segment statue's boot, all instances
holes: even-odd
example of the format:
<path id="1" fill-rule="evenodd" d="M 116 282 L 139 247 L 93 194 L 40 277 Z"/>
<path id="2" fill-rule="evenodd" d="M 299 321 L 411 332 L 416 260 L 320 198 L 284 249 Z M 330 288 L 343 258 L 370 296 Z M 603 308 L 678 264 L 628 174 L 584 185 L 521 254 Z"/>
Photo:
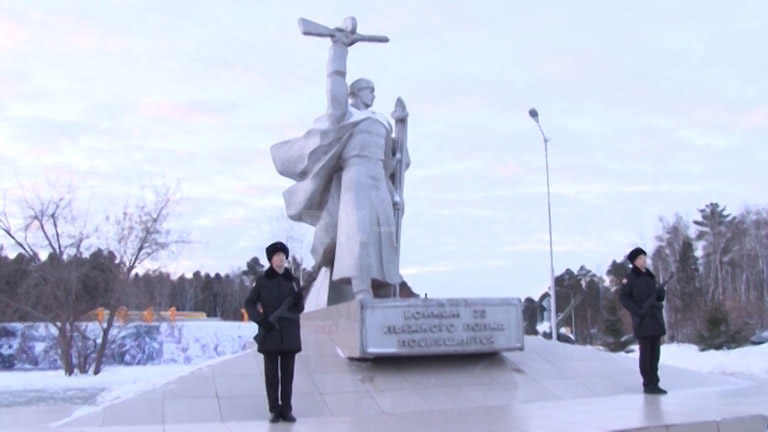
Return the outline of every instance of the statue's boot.
<path id="1" fill-rule="evenodd" d="M 373 298 L 373 296 L 370 278 L 352 278 L 352 288 L 355 298 L 359 300 L 369 298 Z"/>

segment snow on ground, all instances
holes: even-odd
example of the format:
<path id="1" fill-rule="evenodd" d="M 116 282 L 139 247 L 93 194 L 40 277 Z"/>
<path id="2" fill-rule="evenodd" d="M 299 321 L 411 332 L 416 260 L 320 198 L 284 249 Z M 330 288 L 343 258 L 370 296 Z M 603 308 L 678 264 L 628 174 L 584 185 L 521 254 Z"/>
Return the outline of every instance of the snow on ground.
<path id="1" fill-rule="evenodd" d="M 234 354 L 214 359 L 194 366 L 188 365 L 139 366 L 119 368 L 114 369 L 126 369 L 125 371 L 113 373 L 112 378 L 104 380 L 112 385 L 89 404 L 79 408 L 68 417 L 50 425 L 55 427 L 92 412 L 97 411 L 105 406 L 127 399 L 145 392 L 161 387 L 166 384 L 203 367 L 209 366 L 239 355 Z"/>
<path id="2" fill-rule="evenodd" d="M 162 364 L 191 364 L 228 355 L 239 353 L 247 349 L 258 329 L 254 323 L 231 322 L 225 321 L 192 321 L 174 326 L 168 326 L 164 333 L 166 340 L 163 345 Z"/>
<path id="3" fill-rule="evenodd" d="M 216 321 L 196 321 L 164 326 L 162 353 L 160 360 L 163 364 L 138 366 L 107 366 L 100 375 L 77 375 L 70 377 L 65 376 L 62 370 L 28 370 L 0 371 L 0 407 L 47 404 L 71 404 L 86 405 L 85 409 L 112 403 L 142 392 L 156 388 L 207 365 L 238 355 L 249 348 L 253 343 L 251 339 L 256 330 L 255 325 L 248 323 Z"/>
<path id="4" fill-rule="evenodd" d="M 140 366 L 108 366 L 99 376 L 85 375 L 66 377 L 61 370 L 32 371 L 28 370 L 0 371 L 0 406 L 15 406 L 35 404 L 74 404 L 82 406 L 72 416 L 77 417 L 98 408 L 162 386 L 195 370 L 237 355 L 252 345 L 251 337 L 255 331 L 255 324 L 215 321 L 181 322 L 177 326 L 165 328 L 162 360 L 164 364 Z M 667 344 L 662 347 L 661 363 L 705 373 L 744 375 L 768 379 L 768 344 L 741 348 L 735 350 L 700 352 L 696 346 L 683 344 Z M 637 357 L 636 351 L 625 355 Z"/>
<path id="5" fill-rule="evenodd" d="M 162 380 L 166 378 L 184 374 L 197 368 L 195 365 L 161 365 L 157 366 L 120 366 L 108 367 L 99 375 L 77 375 L 70 377 L 65 376 L 61 370 L 49 371 L 16 371 L 0 372 L 0 392 L 43 390 L 71 390 L 75 389 L 123 387 L 150 381 Z"/>
<path id="6" fill-rule="evenodd" d="M 732 350 L 710 351 L 700 351 L 695 345 L 685 344 L 663 344 L 661 351 L 661 363 L 668 365 L 705 373 L 732 375 L 746 375 L 761 378 L 768 378 L 768 344 L 744 347 Z M 639 355 L 636 346 L 635 351 L 628 354 L 634 357 Z"/>

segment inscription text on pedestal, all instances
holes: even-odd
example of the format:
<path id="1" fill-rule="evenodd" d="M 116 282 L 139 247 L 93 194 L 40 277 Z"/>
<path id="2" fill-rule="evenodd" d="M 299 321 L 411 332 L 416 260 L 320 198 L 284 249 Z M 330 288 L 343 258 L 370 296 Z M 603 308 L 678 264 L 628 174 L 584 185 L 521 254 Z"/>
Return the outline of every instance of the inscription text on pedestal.
<path id="1" fill-rule="evenodd" d="M 400 302 L 389 305 L 377 302 L 364 309 L 364 345 L 370 353 L 431 354 L 465 352 L 491 352 L 522 349 L 522 335 L 520 331 L 520 313 L 519 302 L 510 301 L 515 299 L 482 299 L 458 300 Z"/>

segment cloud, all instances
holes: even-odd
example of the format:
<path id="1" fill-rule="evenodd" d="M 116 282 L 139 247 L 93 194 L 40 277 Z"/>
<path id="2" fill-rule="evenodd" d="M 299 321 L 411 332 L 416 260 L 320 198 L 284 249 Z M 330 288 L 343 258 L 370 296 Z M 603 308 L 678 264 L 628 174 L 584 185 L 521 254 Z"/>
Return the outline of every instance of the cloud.
<path id="1" fill-rule="evenodd" d="M 203 121 L 208 122 L 219 122 L 227 119 L 228 116 L 236 111 L 234 104 L 208 101 L 181 101 L 159 100 L 150 100 L 142 103 L 139 109 L 141 115 L 152 118 L 191 122 Z"/>
<path id="2" fill-rule="evenodd" d="M 103 50 L 113 52 L 125 53 L 129 51 L 137 51 L 141 49 L 141 45 L 137 42 L 128 38 L 101 33 L 91 29 L 81 27 L 68 34 L 66 38 L 62 41 L 62 46 L 71 49 L 80 51 L 95 50 Z"/>
<path id="3" fill-rule="evenodd" d="M 441 208 L 433 210 L 433 214 L 444 216 L 469 216 L 492 217 L 498 217 L 505 216 L 505 213 L 501 211 L 492 209 L 483 209 L 470 206 L 465 207 Z"/>
<path id="4" fill-rule="evenodd" d="M 48 50 L 59 53 L 78 53 L 100 51 L 124 54 L 128 52 L 137 52 L 147 46 L 147 42 L 135 38 L 117 34 L 112 31 L 99 29 L 94 23 L 60 14 L 35 12 L 28 13 L 20 13 L 14 18 L 0 17 L 0 51 L 19 51 L 32 48 L 40 51 Z M 151 44 L 155 47 L 161 43 L 156 40 Z"/>
<path id="5" fill-rule="evenodd" d="M 0 51 L 10 51 L 19 49 L 28 36 L 28 32 L 24 30 L 20 24 L 8 18 L 0 16 Z"/>
<path id="6" fill-rule="evenodd" d="M 469 171 L 487 166 L 487 162 L 483 160 L 469 160 L 461 162 L 438 164 L 428 167 L 409 170 L 407 174 L 408 176 L 423 177 L 435 176 L 445 174 L 453 174 L 464 171 Z M 427 164 L 422 164 L 423 166 Z"/>
<path id="7" fill-rule="evenodd" d="M 609 245 L 575 235 L 565 234 L 558 234 L 553 240 L 553 250 L 556 252 L 578 252 L 582 253 L 591 252 L 604 252 L 612 249 Z M 536 252 L 549 251 L 549 238 L 547 233 L 539 233 L 522 240 L 504 244 L 499 250 L 506 252 Z"/>
<path id="8" fill-rule="evenodd" d="M 713 149 L 723 149 L 733 144 L 733 137 L 726 136 L 713 131 L 709 131 L 690 129 L 682 129 L 678 131 L 678 136 L 696 145 Z"/>
<path id="9" fill-rule="evenodd" d="M 401 274 L 404 276 L 411 276 L 420 274 L 441 273 L 450 272 L 460 268 L 472 268 L 476 269 L 480 268 L 501 267 L 505 266 L 507 263 L 503 260 L 496 259 L 494 260 L 471 262 L 462 261 L 446 262 L 413 266 L 401 267 Z"/>
<path id="10" fill-rule="evenodd" d="M 431 264 L 433 265 L 410 266 L 401 268 L 401 274 L 404 276 L 412 275 L 416 274 L 433 273 L 443 272 L 450 271 L 454 269 L 451 265 L 445 264 Z"/>
<path id="11" fill-rule="evenodd" d="M 703 183 L 692 184 L 688 183 L 664 183 L 631 184 L 597 183 L 576 183 L 556 184 L 551 187 L 551 194 L 566 196 L 579 199 L 590 199 L 610 195 L 628 195 L 642 193 L 652 194 L 661 193 L 677 193 L 696 192 L 705 190 L 709 187 Z M 504 197 L 512 197 L 522 195 L 538 195 L 546 193 L 546 185 L 519 184 L 502 189 L 492 189 L 479 191 L 470 197 L 481 199 Z"/>
<path id="12" fill-rule="evenodd" d="M 519 163 L 513 162 L 507 162 L 496 167 L 494 171 L 498 176 L 505 177 L 514 177 L 519 176 L 524 173 L 524 169 Z"/>
<path id="13" fill-rule="evenodd" d="M 97 51 L 118 52 L 124 54 L 130 51 L 138 51 L 147 45 L 136 39 L 100 29 L 91 22 L 61 14 L 52 14 L 32 13 L 29 27 L 48 29 L 47 31 L 57 36 L 44 39 L 47 47 L 66 52 L 73 52 L 81 53 L 91 51 Z M 153 44 L 155 48 L 163 42 L 155 40 Z"/>
<path id="14" fill-rule="evenodd" d="M 429 190 L 416 190 L 406 189 L 406 195 L 413 198 L 441 201 L 454 201 L 460 198 L 459 194 L 454 192 L 450 192 L 442 191 L 438 192 Z"/>
<path id="15" fill-rule="evenodd" d="M 264 75 L 253 68 L 245 67 L 241 65 L 232 64 L 228 64 L 221 67 L 220 72 L 230 79 L 238 80 L 254 87 L 261 88 L 268 85 L 268 80 Z"/>
<path id="16" fill-rule="evenodd" d="M 19 117 L 12 117 L 5 121 L 14 132 L 15 137 L 26 144 L 33 143 L 49 146 L 54 142 L 72 142 L 79 138 L 90 129 L 89 125 L 79 120 L 65 120 L 53 117 L 33 116 L 21 116 Z"/>
<path id="17" fill-rule="evenodd" d="M 768 127 L 768 105 L 764 105 L 752 110 L 745 116 L 741 122 L 741 126 L 744 128 L 764 128 Z"/>

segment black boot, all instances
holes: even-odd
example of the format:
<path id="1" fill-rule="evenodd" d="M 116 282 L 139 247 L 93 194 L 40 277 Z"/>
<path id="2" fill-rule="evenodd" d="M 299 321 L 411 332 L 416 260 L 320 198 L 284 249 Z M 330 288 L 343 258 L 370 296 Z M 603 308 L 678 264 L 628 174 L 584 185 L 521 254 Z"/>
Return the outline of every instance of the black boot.
<path id="1" fill-rule="evenodd" d="M 268 422 L 273 423 L 278 423 L 281 419 L 281 415 L 279 411 L 271 413 L 270 421 Z"/>
<path id="2" fill-rule="evenodd" d="M 297 420 L 295 416 L 290 412 L 283 412 L 281 416 L 281 419 L 287 422 L 291 423 L 295 423 Z"/>
<path id="3" fill-rule="evenodd" d="M 645 394 L 656 395 L 664 395 L 668 393 L 668 392 L 657 385 L 656 386 L 652 386 L 644 388 L 644 392 Z"/>

